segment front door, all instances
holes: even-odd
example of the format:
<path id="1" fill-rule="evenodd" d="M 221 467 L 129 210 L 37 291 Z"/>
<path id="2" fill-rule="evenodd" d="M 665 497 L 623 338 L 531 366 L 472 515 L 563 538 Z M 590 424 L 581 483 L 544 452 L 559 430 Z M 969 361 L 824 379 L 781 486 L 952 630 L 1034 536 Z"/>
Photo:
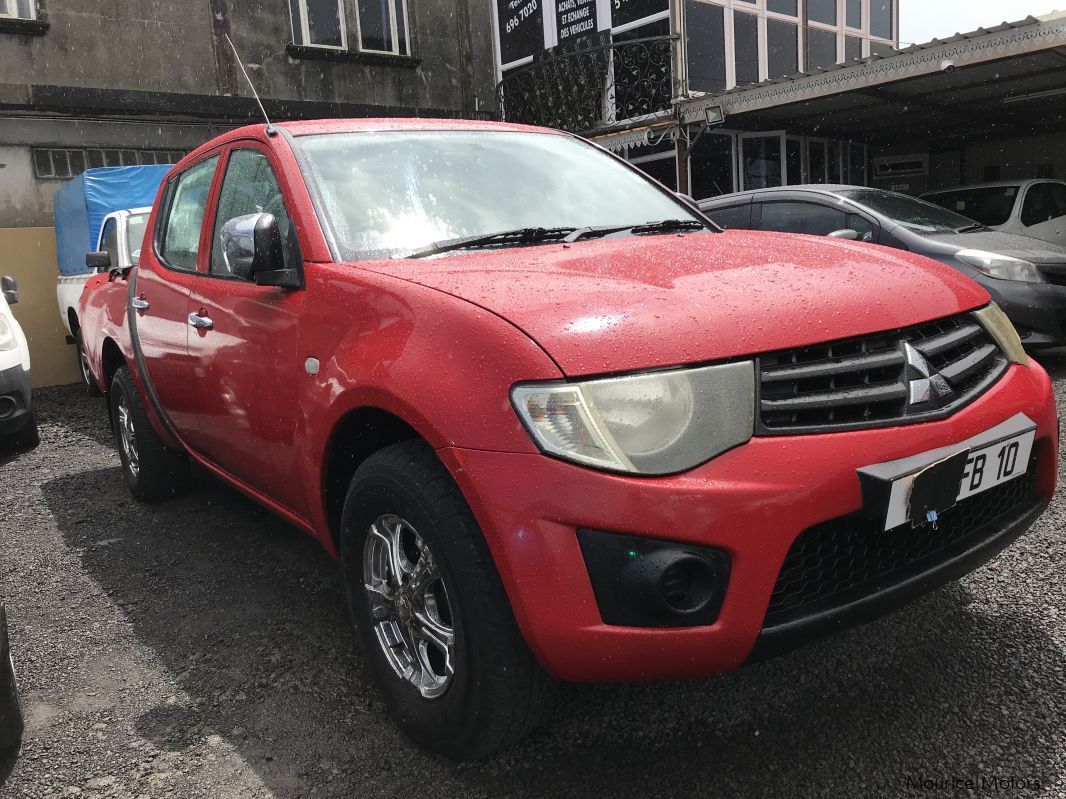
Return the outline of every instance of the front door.
<path id="1" fill-rule="evenodd" d="M 1037 239 L 1062 246 L 1066 245 L 1066 185 L 1059 183 L 1044 182 L 1031 184 L 1021 205 L 1021 222 L 1023 226 L 1019 232 Z"/>
<path id="2" fill-rule="evenodd" d="M 297 440 L 303 429 L 298 390 L 306 371 L 298 353 L 298 322 L 306 292 L 254 284 L 230 272 L 220 244 L 221 227 L 232 218 L 255 213 L 271 213 L 278 221 L 285 244 L 286 268 L 301 269 L 300 252 L 286 204 L 267 153 L 254 144 L 234 146 L 229 152 L 209 236 L 210 246 L 205 268 L 195 279 L 188 299 L 187 314 L 211 320 L 211 327 L 189 328 L 190 375 L 200 397 L 195 428 L 188 436 L 193 449 L 247 484 L 301 516 L 307 513 L 307 501 L 292 475 L 296 472 Z"/>
<path id="3" fill-rule="evenodd" d="M 133 313 L 131 335 L 146 377 L 146 388 L 158 401 L 178 434 L 184 438 L 195 424 L 197 393 L 189 381 L 187 305 L 200 254 L 203 222 L 219 157 L 215 155 L 200 161 L 169 181 L 165 191 L 156 228 L 159 232 L 154 247 L 144 254 L 134 274 L 134 282 L 129 300 Z"/>

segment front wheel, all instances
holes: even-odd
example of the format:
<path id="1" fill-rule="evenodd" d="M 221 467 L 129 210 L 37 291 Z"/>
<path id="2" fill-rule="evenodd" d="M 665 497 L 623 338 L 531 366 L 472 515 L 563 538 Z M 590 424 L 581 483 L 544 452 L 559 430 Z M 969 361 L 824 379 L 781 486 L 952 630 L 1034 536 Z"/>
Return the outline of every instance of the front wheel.
<path id="1" fill-rule="evenodd" d="M 117 440 L 124 475 L 129 488 L 135 498 L 144 502 L 156 502 L 182 493 L 187 486 L 189 473 L 188 461 L 185 454 L 166 445 L 152 426 L 128 368 L 124 366 L 117 370 L 112 381 L 109 402 L 113 427 Z"/>
<path id="2" fill-rule="evenodd" d="M 27 452 L 36 448 L 40 442 L 39 429 L 35 414 L 31 412 L 25 425 L 15 433 L 11 434 L 0 442 L 0 448 L 11 452 L 20 453 Z"/>
<path id="3" fill-rule="evenodd" d="M 481 758 L 516 742 L 538 724 L 550 710 L 557 686 L 534 659 L 517 628 L 504 589 L 479 527 L 455 483 L 426 443 L 410 440 L 381 450 L 361 464 L 349 487 L 342 518 L 340 548 L 348 597 L 363 653 L 393 719 L 404 732 L 421 745 L 454 759 Z"/>
<path id="4" fill-rule="evenodd" d="M 18 749 L 23 730 L 23 719 L 12 658 L 10 653 L 5 611 L 0 605 L 0 754 L 5 754 Z"/>

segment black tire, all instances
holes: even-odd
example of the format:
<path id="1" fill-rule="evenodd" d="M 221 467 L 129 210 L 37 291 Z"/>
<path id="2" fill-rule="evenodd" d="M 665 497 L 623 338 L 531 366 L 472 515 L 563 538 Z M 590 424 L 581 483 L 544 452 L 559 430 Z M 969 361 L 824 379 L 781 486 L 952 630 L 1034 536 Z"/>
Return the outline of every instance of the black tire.
<path id="1" fill-rule="evenodd" d="M 35 449 L 40 443 L 39 429 L 35 415 L 31 412 L 28 422 L 19 430 L 2 441 L 3 448 L 11 452 L 26 452 Z"/>
<path id="2" fill-rule="evenodd" d="M 449 758 L 465 760 L 481 758 L 513 744 L 544 720 L 553 706 L 558 684 L 539 666 L 517 628 L 504 588 L 480 529 L 459 490 L 430 447 L 421 441 L 406 441 L 386 448 L 369 457 L 357 470 L 348 489 L 341 522 L 340 549 L 349 603 L 366 663 L 396 724 L 415 742 Z M 371 526 L 388 514 L 406 521 L 428 549 L 433 567 L 445 589 L 444 598 L 454 635 L 454 670 L 438 697 L 428 698 L 394 668 L 379 641 L 371 613 L 371 596 L 364 586 L 364 557 Z M 420 554 L 413 568 L 422 562 Z"/>
<path id="3" fill-rule="evenodd" d="M 23 734 L 23 718 L 9 646 L 5 610 L 0 606 L 0 753 L 7 754 L 18 749 Z"/>
<path id="4" fill-rule="evenodd" d="M 90 373 L 87 358 L 84 351 L 82 333 L 79 328 L 75 336 L 75 357 L 84 388 L 87 394 L 91 397 L 101 397 L 102 393 Z"/>
<path id="5" fill-rule="evenodd" d="M 166 445 L 152 426 L 128 368 L 124 366 L 118 369 L 113 378 L 109 395 L 109 408 L 124 474 L 128 487 L 135 498 L 143 502 L 156 502 L 179 495 L 187 489 L 189 480 L 189 465 L 185 454 Z"/>

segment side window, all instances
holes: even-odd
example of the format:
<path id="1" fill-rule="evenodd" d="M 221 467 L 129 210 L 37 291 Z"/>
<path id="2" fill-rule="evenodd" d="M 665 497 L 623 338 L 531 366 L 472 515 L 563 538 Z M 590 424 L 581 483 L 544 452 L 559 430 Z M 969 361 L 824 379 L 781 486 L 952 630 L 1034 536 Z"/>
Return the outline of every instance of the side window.
<path id="1" fill-rule="evenodd" d="M 232 152 L 228 163 L 219 198 L 213 233 L 210 272 L 214 275 L 233 276 L 225 259 L 221 239 L 221 231 L 226 222 L 236 217 L 259 213 L 271 213 L 278 222 L 284 249 L 285 269 L 299 269 L 299 252 L 294 227 L 285 207 L 281 191 L 273 170 L 266 156 L 254 150 L 240 149 Z"/>
<path id="2" fill-rule="evenodd" d="M 760 229 L 764 230 L 826 236 L 833 232 L 847 227 L 846 215 L 843 211 L 818 204 L 803 202 L 770 202 L 762 205 L 762 212 Z"/>
<path id="3" fill-rule="evenodd" d="M 195 272 L 201 231 L 213 177 L 219 156 L 214 156 L 188 169 L 176 179 L 176 183 L 170 191 L 171 197 L 163 230 L 160 252 L 167 265 L 175 269 Z"/>
<path id="4" fill-rule="evenodd" d="M 709 209 L 706 212 L 717 224 L 726 229 L 744 229 L 749 227 L 750 203 L 735 205 Z"/>
<path id="5" fill-rule="evenodd" d="M 109 253 L 111 266 L 117 268 L 120 264 L 119 251 L 117 235 L 117 226 L 115 218 L 110 218 L 105 221 L 104 226 L 101 232 L 100 243 L 100 249 Z"/>
<path id="6" fill-rule="evenodd" d="M 864 217 L 858 214 L 848 214 L 846 228 L 854 230 L 858 233 L 858 240 L 864 242 L 873 242 L 876 238 L 876 226 Z"/>
<path id="7" fill-rule="evenodd" d="M 1039 183 L 1031 186 L 1026 195 L 1021 214 L 1021 222 L 1027 226 L 1033 226 L 1066 215 L 1066 186 L 1050 183 Z"/>

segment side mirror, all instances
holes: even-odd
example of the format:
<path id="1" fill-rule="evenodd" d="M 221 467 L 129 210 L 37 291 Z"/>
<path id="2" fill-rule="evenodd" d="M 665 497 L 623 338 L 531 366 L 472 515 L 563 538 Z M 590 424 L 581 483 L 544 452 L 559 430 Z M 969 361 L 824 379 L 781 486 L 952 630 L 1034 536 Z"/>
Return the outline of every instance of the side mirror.
<path id="1" fill-rule="evenodd" d="M 859 234 L 854 229 L 842 229 L 829 233 L 827 237 L 832 238 L 848 240 L 858 240 Z"/>
<path id="2" fill-rule="evenodd" d="M 236 217 L 225 223 L 220 232 L 223 255 L 226 266 L 231 273 L 246 280 L 253 280 L 258 285 L 291 288 L 301 288 L 303 284 L 299 271 L 285 268 L 282 238 L 276 218 L 269 213 L 256 213 Z"/>
<path id="3" fill-rule="evenodd" d="M 87 252 L 85 260 L 86 266 L 92 269 L 102 271 L 107 271 L 111 269 L 112 265 L 109 253 L 106 251 Z"/>
<path id="4" fill-rule="evenodd" d="M 19 302 L 20 294 L 17 281 L 14 277 L 5 276 L 0 279 L 0 289 L 4 298 L 9 306 Z"/>

